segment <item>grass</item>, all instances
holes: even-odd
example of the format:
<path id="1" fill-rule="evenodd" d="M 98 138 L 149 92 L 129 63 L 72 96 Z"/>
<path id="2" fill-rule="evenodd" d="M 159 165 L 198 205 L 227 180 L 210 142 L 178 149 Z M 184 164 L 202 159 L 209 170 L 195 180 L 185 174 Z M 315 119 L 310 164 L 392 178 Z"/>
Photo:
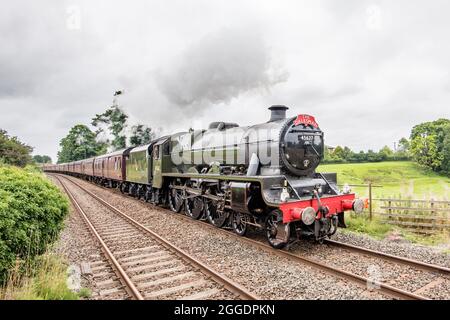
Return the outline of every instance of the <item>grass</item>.
<path id="1" fill-rule="evenodd" d="M 383 222 L 375 215 L 371 221 L 367 215 L 362 215 L 348 214 L 345 219 L 347 227 L 347 229 L 339 229 L 343 232 L 353 232 L 367 235 L 373 238 L 380 240 L 391 234 L 396 234 L 413 243 L 429 246 L 435 246 L 443 244 L 450 244 L 450 236 L 447 232 L 430 235 L 424 235 L 413 233 Z M 441 252 L 450 255 L 450 249 L 445 249 Z"/>
<path id="2" fill-rule="evenodd" d="M 373 198 L 387 198 L 437 200 L 450 200 L 450 178 L 439 175 L 429 170 L 425 169 L 413 162 L 405 161 L 400 161 L 396 162 L 363 163 L 351 164 L 332 164 L 319 166 L 318 172 L 337 172 L 338 184 L 366 184 L 370 182 L 374 184 L 384 186 L 380 188 L 372 188 Z M 408 232 L 403 229 L 384 223 L 375 215 L 371 222 L 366 215 L 358 216 L 347 214 L 346 219 L 348 230 L 366 234 L 377 239 L 381 239 L 394 232 L 399 234 L 404 238 L 412 242 L 427 245 L 437 245 L 445 243 L 450 243 L 449 235 L 445 232 L 433 235 L 420 235 Z M 368 187 L 352 187 L 353 191 L 356 192 L 358 197 L 368 197 Z M 373 201 L 374 209 L 376 211 L 381 202 Z"/>
<path id="3" fill-rule="evenodd" d="M 91 294 L 88 289 L 83 288 L 77 293 L 70 290 L 67 285 L 67 265 L 58 257 L 52 254 L 45 254 L 37 259 L 29 268 L 25 276 L 18 272 L 12 271 L 7 284 L 0 292 L 1 299 L 16 300 L 77 300 L 80 298 L 88 298 Z"/>
<path id="4" fill-rule="evenodd" d="M 383 223 L 377 218 L 375 217 L 371 220 L 368 219 L 367 216 L 350 214 L 346 216 L 346 223 L 348 230 L 353 231 L 359 233 L 363 233 L 377 239 L 382 239 L 389 233 L 393 231 L 393 227 L 391 225 Z"/>
<path id="5" fill-rule="evenodd" d="M 439 175 L 429 170 L 423 168 L 413 162 L 405 161 L 396 161 L 392 162 L 367 163 L 345 164 L 329 164 L 319 166 L 318 172 L 337 172 L 338 184 L 367 184 L 370 180 L 373 184 L 382 185 L 382 188 L 373 188 L 373 194 L 374 198 L 382 198 L 386 197 L 395 198 L 429 199 L 440 200 L 450 200 L 450 178 Z M 353 189 L 360 197 L 368 197 L 368 187 L 354 187 Z"/>
<path id="6" fill-rule="evenodd" d="M 414 243 L 417 243 L 429 246 L 433 246 L 450 243 L 449 233 L 439 233 L 427 236 L 420 235 L 408 232 L 402 232 L 402 235 L 405 239 L 410 241 Z M 442 251 L 443 253 L 448 254 L 450 255 L 450 249 L 447 249 Z"/>

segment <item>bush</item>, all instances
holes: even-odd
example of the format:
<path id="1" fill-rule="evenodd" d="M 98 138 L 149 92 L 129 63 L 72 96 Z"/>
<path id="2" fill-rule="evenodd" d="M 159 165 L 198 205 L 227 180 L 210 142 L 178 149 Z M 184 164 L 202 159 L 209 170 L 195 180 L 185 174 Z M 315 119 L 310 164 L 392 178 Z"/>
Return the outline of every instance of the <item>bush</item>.
<path id="1" fill-rule="evenodd" d="M 64 219 L 68 211 L 68 200 L 56 187 L 41 174 L 30 168 L 25 170 L 9 166 L 0 166 L 0 283 L 4 283 L 8 276 L 8 272 L 17 260 L 31 261 L 35 256 L 43 253 L 49 244 L 53 242 L 62 228 Z"/>

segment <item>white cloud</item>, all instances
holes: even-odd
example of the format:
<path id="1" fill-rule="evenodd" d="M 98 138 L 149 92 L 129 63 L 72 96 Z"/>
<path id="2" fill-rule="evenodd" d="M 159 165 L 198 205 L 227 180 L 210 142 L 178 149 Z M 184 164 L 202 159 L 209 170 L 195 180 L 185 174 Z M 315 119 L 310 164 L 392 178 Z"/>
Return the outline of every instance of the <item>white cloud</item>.
<path id="1" fill-rule="evenodd" d="M 89 123 L 90 118 L 110 105 L 114 90 L 125 89 L 127 93 L 119 99 L 133 122 L 141 122 L 168 132 L 186 130 L 189 126 L 219 119 L 247 124 L 265 121 L 270 116 L 266 108 L 273 104 L 285 104 L 291 107 L 290 114 L 303 113 L 313 114 L 325 131 L 328 145 L 344 144 L 356 149 L 376 149 L 408 135 L 412 126 L 421 122 L 449 116 L 450 86 L 450 44 L 447 40 L 450 23 L 447 17 L 450 6 L 449 1 L 439 0 L 432 3 L 421 0 L 409 1 L 365 0 L 331 1 L 264 1 L 248 0 L 233 2 L 199 0 L 195 1 L 134 1 L 130 3 L 115 1 L 59 1 L 42 0 L 38 2 L 18 1 L 3 4 L 0 13 L 0 126 L 35 147 L 37 153 L 46 153 L 55 158 L 59 140 L 77 123 Z M 202 104 L 191 103 L 187 109 L 175 100 L 176 95 L 190 102 L 200 99 Z M 285 81 L 272 81 L 279 70 L 289 73 Z M 164 76 L 163 91 L 154 78 L 158 72 Z M 215 87 L 208 87 L 208 79 L 215 71 L 217 81 Z M 186 73 L 185 82 L 178 81 L 180 70 Z M 230 62 L 229 56 L 239 60 L 244 66 Z M 253 75 L 249 82 L 241 81 L 245 74 Z M 203 47 L 205 40 L 213 38 L 212 45 Z M 215 44 L 224 38 L 224 49 Z M 192 108 L 199 105 L 203 108 L 201 112 Z M 233 30 L 228 36 L 223 30 Z"/>

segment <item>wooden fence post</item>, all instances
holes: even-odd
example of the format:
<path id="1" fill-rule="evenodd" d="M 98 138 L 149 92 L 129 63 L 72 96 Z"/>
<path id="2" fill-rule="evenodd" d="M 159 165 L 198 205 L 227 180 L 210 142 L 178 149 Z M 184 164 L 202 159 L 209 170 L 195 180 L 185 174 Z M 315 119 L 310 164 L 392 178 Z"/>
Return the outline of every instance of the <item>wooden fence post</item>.
<path id="1" fill-rule="evenodd" d="M 372 216 L 373 212 L 372 211 L 372 182 L 369 182 L 369 211 L 369 219 L 372 220 Z"/>
<path id="2" fill-rule="evenodd" d="M 432 209 L 430 213 L 431 213 L 432 218 L 435 218 L 433 219 L 432 220 L 432 229 L 435 230 L 437 229 L 436 224 L 437 218 L 436 220 L 437 216 L 437 215 L 435 216 L 436 211 L 433 210 L 434 206 L 434 200 L 432 199 L 431 198 L 430 207 Z"/>

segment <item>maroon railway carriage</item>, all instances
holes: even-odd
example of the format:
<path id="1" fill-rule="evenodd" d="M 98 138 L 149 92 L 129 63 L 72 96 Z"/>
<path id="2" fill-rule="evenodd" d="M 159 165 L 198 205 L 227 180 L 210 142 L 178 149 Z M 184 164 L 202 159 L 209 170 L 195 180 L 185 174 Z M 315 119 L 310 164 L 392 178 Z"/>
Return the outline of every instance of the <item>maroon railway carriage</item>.
<path id="1" fill-rule="evenodd" d="M 86 177 L 90 177 L 94 176 L 94 166 L 95 158 L 91 158 L 82 161 L 82 174 Z"/>
<path id="2" fill-rule="evenodd" d="M 131 148 L 120 150 L 115 152 L 100 156 L 95 158 L 94 163 L 94 176 L 97 181 L 110 187 L 116 187 L 126 180 L 126 159 L 129 155 Z"/>
<path id="3" fill-rule="evenodd" d="M 73 173 L 79 176 L 82 174 L 82 165 L 83 161 L 78 161 L 73 163 Z"/>
<path id="4" fill-rule="evenodd" d="M 98 182 L 102 180 L 103 179 L 105 175 L 104 173 L 106 165 L 106 160 L 108 159 L 104 156 L 99 156 L 94 159 L 94 163 L 93 174 L 94 180 Z"/>

